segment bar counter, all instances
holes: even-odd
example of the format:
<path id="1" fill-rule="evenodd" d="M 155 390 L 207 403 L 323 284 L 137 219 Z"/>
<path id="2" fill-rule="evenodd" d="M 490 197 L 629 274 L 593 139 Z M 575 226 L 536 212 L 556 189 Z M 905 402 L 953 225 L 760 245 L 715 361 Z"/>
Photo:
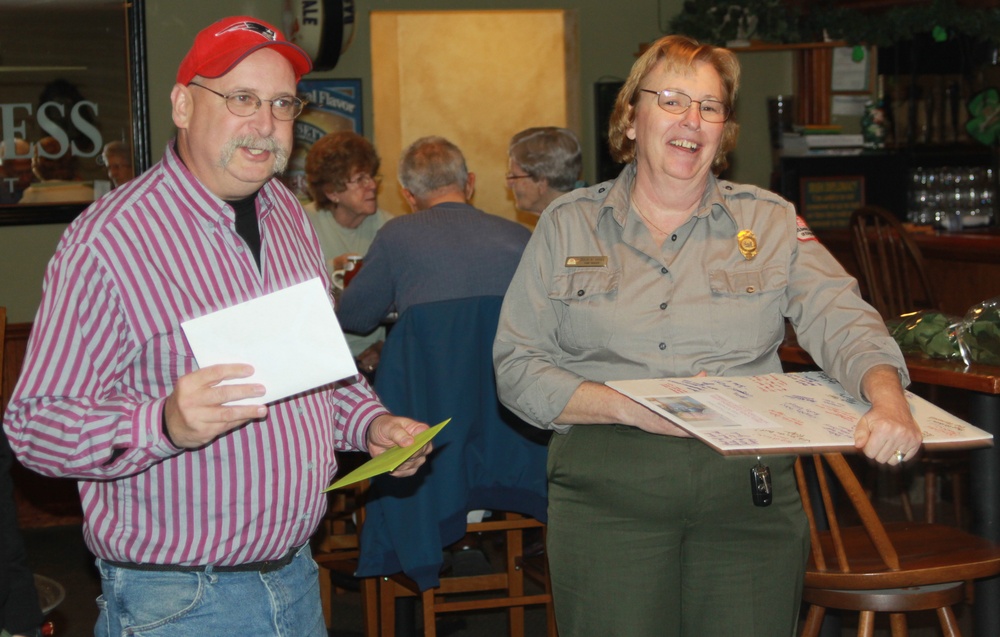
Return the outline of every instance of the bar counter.
<path id="1" fill-rule="evenodd" d="M 944 312 L 963 317 L 969 307 L 984 300 L 1000 295 L 1000 228 L 991 227 L 959 232 L 934 231 L 928 233 L 916 231 L 912 234 L 925 259 L 930 279 Z M 851 275 L 858 276 L 859 271 L 851 246 L 849 228 L 815 230 L 815 235 L 833 254 Z"/>

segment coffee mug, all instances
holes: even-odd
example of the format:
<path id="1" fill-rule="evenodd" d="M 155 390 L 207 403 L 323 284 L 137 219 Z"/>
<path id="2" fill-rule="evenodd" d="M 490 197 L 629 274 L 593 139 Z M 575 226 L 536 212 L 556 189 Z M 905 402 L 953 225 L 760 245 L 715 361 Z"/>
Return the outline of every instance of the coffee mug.
<path id="1" fill-rule="evenodd" d="M 344 286 L 344 276 L 345 272 L 343 269 L 339 269 L 332 272 L 332 286 L 336 289 L 343 290 Z"/>

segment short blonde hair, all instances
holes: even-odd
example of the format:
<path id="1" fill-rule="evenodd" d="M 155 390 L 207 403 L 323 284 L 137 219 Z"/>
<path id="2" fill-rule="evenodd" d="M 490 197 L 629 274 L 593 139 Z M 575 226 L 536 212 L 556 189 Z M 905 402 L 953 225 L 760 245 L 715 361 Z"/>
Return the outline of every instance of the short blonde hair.
<path id="1" fill-rule="evenodd" d="M 627 79 L 618 94 L 609 125 L 609 145 L 612 156 L 618 162 L 629 163 L 635 160 L 636 142 L 628 138 L 626 132 L 633 125 L 635 117 L 634 107 L 640 93 L 641 83 L 657 64 L 664 60 L 667 71 L 691 70 L 697 62 L 707 62 L 719 73 L 724 94 L 720 97 L 732 113 L 739 86 L 740 66 L 736 56 L 727 49 L 704 44 L 683 35 L 668 35 L 657 40 L 634 63 Z M 712 166 L 715 173 L 719 173 L 728 166 L 727 154 L 735 148 L 739 130 L 739 125 L 732 114 L 725 123 L 721 142 Z"/>

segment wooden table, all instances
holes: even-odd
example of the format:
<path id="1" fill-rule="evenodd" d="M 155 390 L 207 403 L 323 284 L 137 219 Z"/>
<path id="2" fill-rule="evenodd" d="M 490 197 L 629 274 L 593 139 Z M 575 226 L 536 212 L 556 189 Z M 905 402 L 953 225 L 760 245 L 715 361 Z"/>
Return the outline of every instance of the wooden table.
<path id="1" fill-rule="evenodd" d="M 969 419 L 972 424 L 994 435 L 995 440 L 1000 439 L 1000 367 L 985 365 L 966 366 L 961 362 L 907 356 L 906 361 L 911 381 L 963 390 L 969 395 Z M 994 446 L 970 451 L 970 504 L 973 532 L 1000 545 L 1000 446 L 995 441 Z M 975 602 L 973 609 L 975 635 L 1000 635 L 1000 576 L 975 582 Z M 798 345 L 791 332 L 778 350 L 782 362 L 803 365 L 814 365 L 811 356 Z"/>

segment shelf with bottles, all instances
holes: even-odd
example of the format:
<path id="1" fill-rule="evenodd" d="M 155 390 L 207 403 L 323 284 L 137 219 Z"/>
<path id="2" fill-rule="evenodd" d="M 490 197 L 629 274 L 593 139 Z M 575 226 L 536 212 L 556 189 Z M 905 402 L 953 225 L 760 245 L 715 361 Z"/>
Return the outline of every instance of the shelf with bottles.
<path id="1" fill-rule="evenodd" d="M 970 120 L 975 119 L 976 114 L 970 112 L 969 105 L 974 96 L 988 87 L 985 78 L 960 74 L 937 74 L 912 76 L 879 76 L 885 89 L 881 99 L 881 105 L 886 118 L 887 143 L 896 147 L 915 146 L 972 148 L 983 145 L 966 131 Z"/>

